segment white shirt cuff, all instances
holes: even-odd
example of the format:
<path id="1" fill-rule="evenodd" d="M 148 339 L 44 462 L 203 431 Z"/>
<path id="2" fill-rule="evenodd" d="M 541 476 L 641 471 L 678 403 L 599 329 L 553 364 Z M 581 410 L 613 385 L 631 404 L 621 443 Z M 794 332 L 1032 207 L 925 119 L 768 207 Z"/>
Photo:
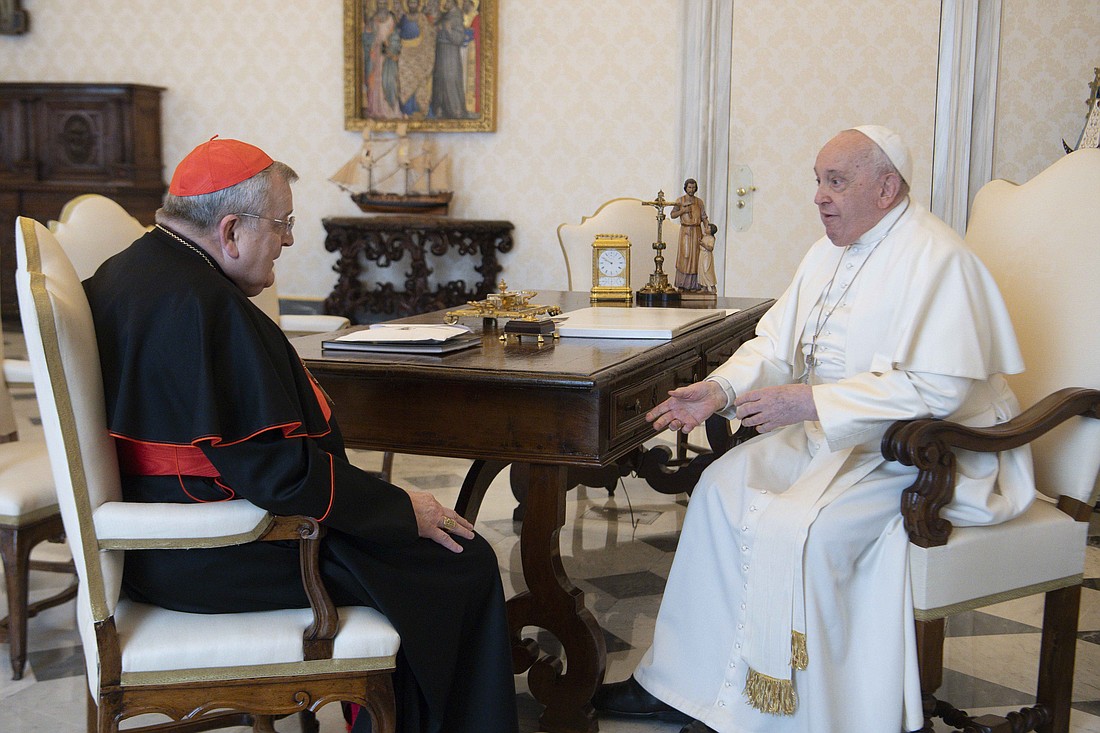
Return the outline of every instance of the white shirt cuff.
<path id="1" fill-rule="evenodd" d="M 726 404 L 719 410 L 715 412 L 717 414 L 728 419 L 736 419 L 736 410 L 733 405 L 736 395 L 732 386 L 728 380 L 720 376 L 715 375 L 707 377 L 703 380 L 713 382 L 721 388 L 726 397 Z"/>

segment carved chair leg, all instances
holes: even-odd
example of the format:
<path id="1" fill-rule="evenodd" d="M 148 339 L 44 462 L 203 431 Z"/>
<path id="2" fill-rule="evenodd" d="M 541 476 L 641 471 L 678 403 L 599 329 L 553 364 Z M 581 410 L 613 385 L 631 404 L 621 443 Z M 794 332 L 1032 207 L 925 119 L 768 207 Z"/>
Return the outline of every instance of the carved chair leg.
<path id="1" fill-rule="evenodd" d="M 319 723 L 316 714 L 310 710 L 303 710 L 298 715 L 302 733 L 319 733 Z"/>
<path id="2" fill-rule="evenodd" d="M 932 620 L 916 621 L 916 631 L 917 649 L 923 710 L 926 731 L 933 730 L 932 719 L 936 712 L 936 701 L 934 694 L 942 684 L 943 672 L 943 650 L 945 631 L 945 620 L 941 618 Z"/>
<path id="3" fill-rule="evenodd" d="M 1050 710 L 1051 718 L 1049 723 L 1037 728 L 1037 733 L 1067 733 L 1069 725 L 1081 590 L 1080 584 L 1048 592 L 1045 597 L 1043 626 L 1036 703 Z"/>
<path id="4" fill-rule="evenodd" d="M 20 680 L 23 676 L 26 659 L 28 607 L 29 559 L 32 544 L 20 535 L 20 528 L 0 527 L 0 549 L 5 577 L 8 609 L 8 616 L 0 624 L 0 639 L 6 638 L 10 646 L 10 660 L 13 680 Z"/>
<path id="5" fill-rule="evenodd" d="M 274 726 L 274 720 L 273 716 L 267 715 L 255 715 L 253 721 L 253 733 L 276 733 Z"/>

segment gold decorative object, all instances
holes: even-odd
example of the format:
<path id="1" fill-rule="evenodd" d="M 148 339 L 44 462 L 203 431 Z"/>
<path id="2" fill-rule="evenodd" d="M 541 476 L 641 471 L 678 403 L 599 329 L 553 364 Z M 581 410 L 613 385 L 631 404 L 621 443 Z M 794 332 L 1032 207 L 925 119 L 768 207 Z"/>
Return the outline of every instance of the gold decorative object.
<path id="1" fill-rule="evenodd" d="M 495 321 L 501 318 L 538 322 L 540 316 L 544 317 L 558 315 L 562 312 L 560 307 L 555 305 L 536 305 L 529 302 L 531 298 L 537 295 L 536 291 L 521 290 L 517 291 L 508 291 L 506 281 L 499 282 L 500 292 L 489 294 L 485 300 L 467 302 L 466 307 L 446 312 L 444 321 L 449 324 L 453 324 L 463 317 L 477 317 Z"/>
<path id="2" fill-rule="evenodd" d="M 667 275 L 663 270 L 664 257 L 663 252 L 667 246 L 662 237 L 663 220 L 667 218 L 664 209 L 673 206 L 675 202 L 665 200 L 663 190 L 660 190 L 654 201 L 642 202 L 642 205 L 654 206 L 657 211 L 657 241 L 652 244 L 655 253 L 654 262 L 655 268 L 646 285 L 637 292 L 637 304 L 648 306 L 675 306 L 680 304 L 681 299 L 680 292 L 669 283 Z"/>
<path id="3" fill-rule="evenodd" d="M 594 302 L 611 301 L 621 301 L 630 302 L 633 298 L 633 292 L 630 286 L 630 257 L 631 245 L 628 238 L 621 234 L 597 234 L 592 245 L 592 283 L 590 300 Z"/>

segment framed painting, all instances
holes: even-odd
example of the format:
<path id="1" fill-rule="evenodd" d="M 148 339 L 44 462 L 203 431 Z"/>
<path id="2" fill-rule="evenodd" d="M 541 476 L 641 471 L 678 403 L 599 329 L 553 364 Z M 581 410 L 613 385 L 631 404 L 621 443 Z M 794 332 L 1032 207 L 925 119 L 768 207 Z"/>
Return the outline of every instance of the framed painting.
<path id="1" fill-rule="evenodd" d="M 344 53 L 345 129 L 394 130 L 400 122 L 410 131 L 495 131 L 498 0 L 344 0 Z"/>

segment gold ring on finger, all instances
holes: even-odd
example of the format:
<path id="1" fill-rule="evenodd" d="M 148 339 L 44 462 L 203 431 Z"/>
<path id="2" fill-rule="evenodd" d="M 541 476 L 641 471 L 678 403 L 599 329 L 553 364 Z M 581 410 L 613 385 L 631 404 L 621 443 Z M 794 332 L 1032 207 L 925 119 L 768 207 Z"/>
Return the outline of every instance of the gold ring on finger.
<path id="1" fill-rule="evenodd" d="M 449 531 L 456 528 L 457 524 L 454 518 L 447 516 L 445 516 L 442 521 L 442 525 L 444 529 Z"/>

